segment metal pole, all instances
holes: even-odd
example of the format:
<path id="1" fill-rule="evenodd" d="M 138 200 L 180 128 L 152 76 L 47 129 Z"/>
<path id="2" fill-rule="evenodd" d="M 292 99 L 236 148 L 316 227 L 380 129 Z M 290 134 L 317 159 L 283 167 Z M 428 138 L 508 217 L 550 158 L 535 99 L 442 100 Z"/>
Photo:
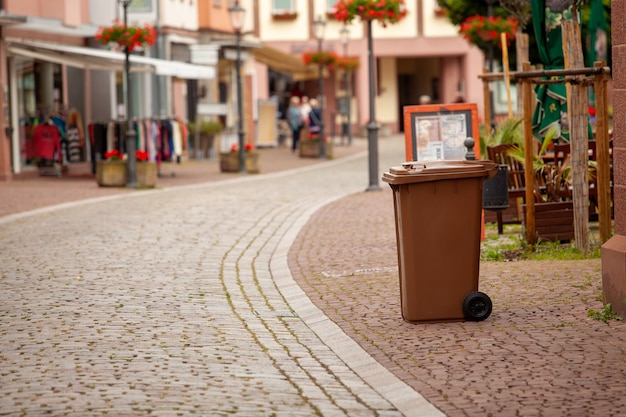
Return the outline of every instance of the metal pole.
<path id="1" fill-rule="evenodd" d="M 242 96 L 241 73 L 241 30 L 236 30 L 236 37 L 237 50 L 236 63 L 236 74 L 237 96 L 238 118 L 238 133 L 239 155 L 239 172 L 243 173 L 246 172 L 245 159 L 244 129 L 243 122 L 243 109 Z"/>
<path id="2" fill-rule="evenodd" d="M 490 83 L 488 83 L 489 87 L 490 109 L 489 132 L 491 132 L 495 129 L 494 100 L 494 96 L 492 88 Z M 490 73 L 494 73 L 493 72 L 494 47 L 493 42 L 490 42 L 488 52 L 488 68 Z M 488 16 L 489 18 L 493 17 L 493 4 L 495 0 L 487 0 L 488 4 Z"/>
<path id="3" fill-rule="evenodd" d="M 348 147 L 352 143 L 351 120 L 351 97 L 350 72 L 347 68 L 344 73 L 344 79 L 346 91 L 346 100 L 347 122 L 347 129 Z M 348 48 L 347 41 L 344 45 L 344 56 L 347 61 L 347 46 Z"/>
<path id="4" fill-rule="evenodd" d="M 126 91 L 126 106 L 127 128 L 126 134 L 127 156 L 127 165 L 128 169 L 127 188 L 136 188 L 137 184 L 136 183 L 136 135 L 132 123 L 132 98 L 130 80 L 130 52 L 128 44 L 125 48 L 125 69 Z M 128 22 L 127 13 L 128 6 L 132 0 L 123 2 L 124 14 L 124 24 L 126 28 Z"/>
<path id="5" fill-rule="evenodd" d="M 367 126 L 368 134 L 368 139 L 369 185 L 366 191 L 376 191 L 381 189 L 379 185 L 378 176 L 378 149 L 377 136 L 379 127 L 376 122 L 375 107 L 374 57 L 373 52 L 372 27 L 372 21 L 367 19 L 368 45 L 369 94 L 369 113 L 370 119 Z"/>
<path id="6" fill-rule="evenodd" d="M 319 103 L 320 114 L 319 127 L 319 158 L 324 160 L 325 156 L 324 129 L 324 106 L 323 83 L 323 68 L 321 64 L 318 65 Z M 318 52 L 321 53 L 322 49 L 322 41 L 321 36 L 318 40 Z"/>

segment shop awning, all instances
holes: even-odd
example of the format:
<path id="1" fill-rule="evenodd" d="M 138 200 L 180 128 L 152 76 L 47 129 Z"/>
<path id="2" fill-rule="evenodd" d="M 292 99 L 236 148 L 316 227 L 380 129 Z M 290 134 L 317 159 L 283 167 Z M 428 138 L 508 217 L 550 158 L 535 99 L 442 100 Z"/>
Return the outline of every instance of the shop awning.
<path id="1" fill-rule="evenodd" d="M 8 40 L 8 52 L 14 55 L 32 58 L 85 69 L 94 69 L 116 71 L 124 71 L 125 54 L 120 52 L 85 47 L 56 44 L 41 42 L 17 40 Z M 173 61 L 134 55 L 130 54 L 131 72 L 147 72 L 184 79 L 213 79 L 217 76 L 214 67 L 191 64 L 178 61 Z"/>
<path id="2" fill-rule="evenodd" d="M 252 49 L 251 51 L 256 60 L 266 65 L 273 70 L 290 75 L 295 80 L 299 80 L 318 79 L 318 71 L 317 67 L 308 66 L 303 63 L 300 57 L 289 54 L 268 46 L 260 46 L 262 47 Z"/>

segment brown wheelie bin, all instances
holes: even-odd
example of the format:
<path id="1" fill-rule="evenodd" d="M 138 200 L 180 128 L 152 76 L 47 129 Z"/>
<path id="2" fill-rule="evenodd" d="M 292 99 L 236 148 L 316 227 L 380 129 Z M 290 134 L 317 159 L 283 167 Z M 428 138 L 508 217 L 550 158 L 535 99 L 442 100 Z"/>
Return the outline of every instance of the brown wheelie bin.
<path id="1" fill-rule="evenodd" d="M 477 321 L 484 320 L 491 314 L 492 302 L 486 294 L 478 292 L 483 181 L 497 173 L 496 165 L 491 161 L 421 161 L 407 162 L 384 173 L 382 179 L 392 187 L 395 213 L 402 317 L 409 322 L 459 321 L 463 319 Z"/>

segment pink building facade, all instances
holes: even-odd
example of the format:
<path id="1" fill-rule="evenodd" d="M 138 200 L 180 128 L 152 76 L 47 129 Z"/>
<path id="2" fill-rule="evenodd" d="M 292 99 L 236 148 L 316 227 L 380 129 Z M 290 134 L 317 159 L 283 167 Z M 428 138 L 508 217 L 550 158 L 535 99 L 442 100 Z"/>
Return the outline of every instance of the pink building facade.
<path id="1" fill-rule="evenodd" d="M 604 302 L 612 304 L 613 310 L 623 317 L 626 317 L 626 0 L 612 0 L 612 54 L 613 69 L 612 67 L 614 115 L 613 150 L 614 192 L 614 218 L 615 234 L 608 242 L 603 245 L 602 254 L 602 266 Z"/>

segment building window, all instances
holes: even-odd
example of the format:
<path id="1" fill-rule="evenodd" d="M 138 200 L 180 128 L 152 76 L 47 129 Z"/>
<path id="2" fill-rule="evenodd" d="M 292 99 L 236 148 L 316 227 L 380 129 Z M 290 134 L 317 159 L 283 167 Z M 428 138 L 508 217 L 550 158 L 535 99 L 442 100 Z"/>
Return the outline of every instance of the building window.
<path id="1" fill-rule="evenodd" d="M 273 13 L 295 12 L 296 8 L 295 7 L 295 0 L 273 0 Z"/>
<path id="2" fill-rule="evenodd" d="M 327 0 L 326 3 L 326 11 L 329 12 L 333 12 L 334 14 L 335 9 L 335 5 L 337 2 L 337 0 Z"/>

